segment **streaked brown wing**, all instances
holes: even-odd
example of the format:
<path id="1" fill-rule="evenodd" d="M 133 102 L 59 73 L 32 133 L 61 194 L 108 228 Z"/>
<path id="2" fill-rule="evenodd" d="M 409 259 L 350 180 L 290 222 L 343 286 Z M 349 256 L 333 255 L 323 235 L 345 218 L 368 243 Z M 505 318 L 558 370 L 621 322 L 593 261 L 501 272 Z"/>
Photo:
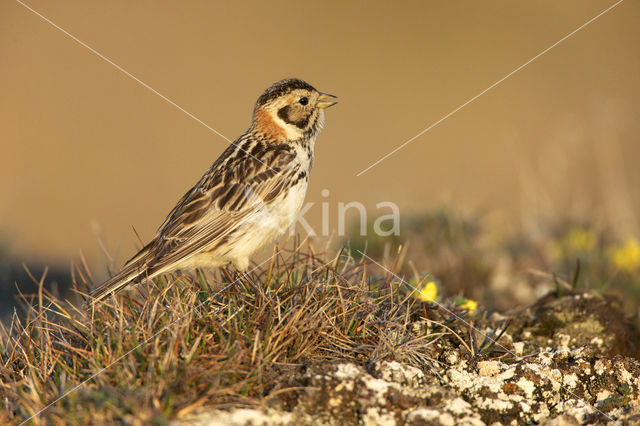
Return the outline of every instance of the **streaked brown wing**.
<path id="1" fill-rule="evenodd" d="M 298 174 L 299 163 L 292 161 L 296 155 L 291 149 L 285 150 L 277 146 L 274 150 L 265 150 L 259 158 L 264 164 L 249 156 L 234 157 L 224 162 L 217 161 L 209 171 L 181 200 L 171 213 L 160 230 L 154 251 L 156 255 L 149 265 L 152 271 L 164 269 L 190 256 L 209 248 L 244 225 L 259 208 L 270 203 L 286 191 L 294 181 Z"/>

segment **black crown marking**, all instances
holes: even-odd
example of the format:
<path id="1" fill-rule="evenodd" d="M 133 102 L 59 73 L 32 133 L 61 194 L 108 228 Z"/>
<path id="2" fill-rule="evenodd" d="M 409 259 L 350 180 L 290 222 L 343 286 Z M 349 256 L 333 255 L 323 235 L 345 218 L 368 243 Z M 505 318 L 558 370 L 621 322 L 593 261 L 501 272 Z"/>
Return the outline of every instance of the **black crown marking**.
<path id="1" fill-rule="evenodd" d="M 305 89 L 311 91 L 316 91 L 315 88 L 304 81 L 299 79 L 291 78 L 293 79 L 286 79 L 276 82 L 271 86 L 258 98 L 257 105 L 259 106 L 263 105 L 272 100 L 297 89 Z"/>

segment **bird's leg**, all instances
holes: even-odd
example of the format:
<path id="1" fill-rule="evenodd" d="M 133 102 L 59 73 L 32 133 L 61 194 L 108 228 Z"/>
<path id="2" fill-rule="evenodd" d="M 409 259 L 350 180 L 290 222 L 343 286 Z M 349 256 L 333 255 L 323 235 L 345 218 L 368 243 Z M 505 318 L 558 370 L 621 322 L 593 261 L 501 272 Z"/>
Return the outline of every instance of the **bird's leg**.
<path id="1" fill-rule="evenodd" d="M 178 269 L 173 272 L 179 281 L 183 281 L 188 284 L 193 285 L 197 283 L 198 281 L 198 271 L 194 269 L 194 275 L 188 273 L 181 269 Z"/>
<path id="2" fill-rule="evenodd" d="M 252 283 L 251 277 L 249 275 L 246 269 L 242 270 L 236 269 L 234 271 L 234 281 L 241 282 L 241 281 L 247 283 Z"/>
<path id="3" fill-rule="evenodd" d="M 232 261 L 235 271 L 234 275 L 234 279 L 239 281 L 242 280 L 249 282 L 251 281 L 247 271 L 249 264 L 249 258 L 243 259 L 236 259 Z"/>
<path id="4" fill-rule="evenodd" d="M 230 271 L 228 266 L 224 266 L 220 268 L 220 269 L 225 278 L 228 280 L 229 284 L 234 283 L 236 279 L 236 275 L 235 270 L 233 273 Z"/>

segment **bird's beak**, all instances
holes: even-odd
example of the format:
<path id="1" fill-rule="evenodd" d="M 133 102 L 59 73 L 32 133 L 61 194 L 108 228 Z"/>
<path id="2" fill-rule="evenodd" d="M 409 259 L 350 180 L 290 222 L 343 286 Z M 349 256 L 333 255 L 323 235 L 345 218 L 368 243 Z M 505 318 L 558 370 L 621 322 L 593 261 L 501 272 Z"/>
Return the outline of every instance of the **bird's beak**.
<path id="1" fill-rule="evenodd" d="M 337 102 L 338 101 L 334 100 L 338 98 L 336 96 L 324 93 L 320 93 L 320 95 L 318 98 L 317 107 L 323 109 L 324 109 L 336 104 Z"/>

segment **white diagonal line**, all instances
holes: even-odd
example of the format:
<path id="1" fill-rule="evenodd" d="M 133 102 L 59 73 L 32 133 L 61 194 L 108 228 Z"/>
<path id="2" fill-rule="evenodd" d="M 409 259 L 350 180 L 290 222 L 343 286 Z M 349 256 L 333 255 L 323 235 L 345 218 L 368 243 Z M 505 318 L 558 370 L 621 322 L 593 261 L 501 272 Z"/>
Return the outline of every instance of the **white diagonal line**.
<path id="1" fill-rule="evenodd" d="M 93 379 L 116 364 L 136 350 L 144 346 L 160 334 L 175 324 L 180 321 L 200 307 L 206 302 L 211 299 L 211 297 L 206 300 L 201 302 L 195 306 L 186 313 L 162 328 L 150 337 L 134 347 L 118 358 L 106 366 L 66 392 L 43 408 L 38 411 L 27 419 L 20 423 L 20 426 L 28 422 L 32 419 L 38 416 L 43 412 L 81 387 L 85 384 Z M 240 277 L 235 280 L 224 287 L 212 296 L 213 299 L 229 289 L 243 277 Z M 256 270 L 279 254 L 279 250 L 266 260 L 262 262 L 244 274 L 242 275 L 247 275 Z"/>
<path id="2" fill-rule="evenodd" d="M 433 128 L 447 119 L 507 79 L 554 48 L 617 6 L 625 0 L 620 0 L 615 3 L 574 30 L 521 65 L 485 89 L 432 124 L 373 163 L 355 175 L 360 176 L 415 140 L 423 135 Z"/>
<path id="3" fill-rule="evenodd" d="M 533 355 L 528 355 L 521 357 L 517 356 L 514 352 L 510 350 L 491 337 L 488 336 L 461 317 L 437 301 L 432 301 L 437 305 L 444 310 L 461 321 L 476 332 L 492 342 L 516 358 L 522 360 L 525 358 L 531 357 Z M 420 291 L 413 285 L 401 278 L 393 272 L 361 251 L 357 250 L 361 255 L 387 272 L 404 284 L 415 291 Z M 614 421 L 614 419 L 593 405 L 583 399 L 568 389 L 564 387 L 563 383 L 561 383 L 549 376 L 549 379 L 557 384 L 575 398 L 585 404 L 590 406 L 607 418 L 612 421 Z"/>
<path id="4" fill-rule="evenodd" d="M 193 114 L 186 110 L 182 107 L 135 76 L 99 52 L 47 18 L 26 4 L 19 0 L 15 1 L 32 12 L 63 33 L 96 55 L 116 68 L 120 71 L 169 103 L 213 132 L 229 142 L 233 142 L 215 129 L 204 122 Z"/>
<path id="5" fill-rule="evenodd" d="M 155 89 L 104 55 L 58 25 L 20 0 L 14 0 L 18 3 L 57 29 L 82 46 L 86 48 L 97 56 L 105 61 L 138 83 L 164 100 L 216 134 L 221 137 L 273 171 L 275 171 L 268 165 L 248 152 L 218 131 L 187 110 L 176 103 L 172 100 Z"/>

